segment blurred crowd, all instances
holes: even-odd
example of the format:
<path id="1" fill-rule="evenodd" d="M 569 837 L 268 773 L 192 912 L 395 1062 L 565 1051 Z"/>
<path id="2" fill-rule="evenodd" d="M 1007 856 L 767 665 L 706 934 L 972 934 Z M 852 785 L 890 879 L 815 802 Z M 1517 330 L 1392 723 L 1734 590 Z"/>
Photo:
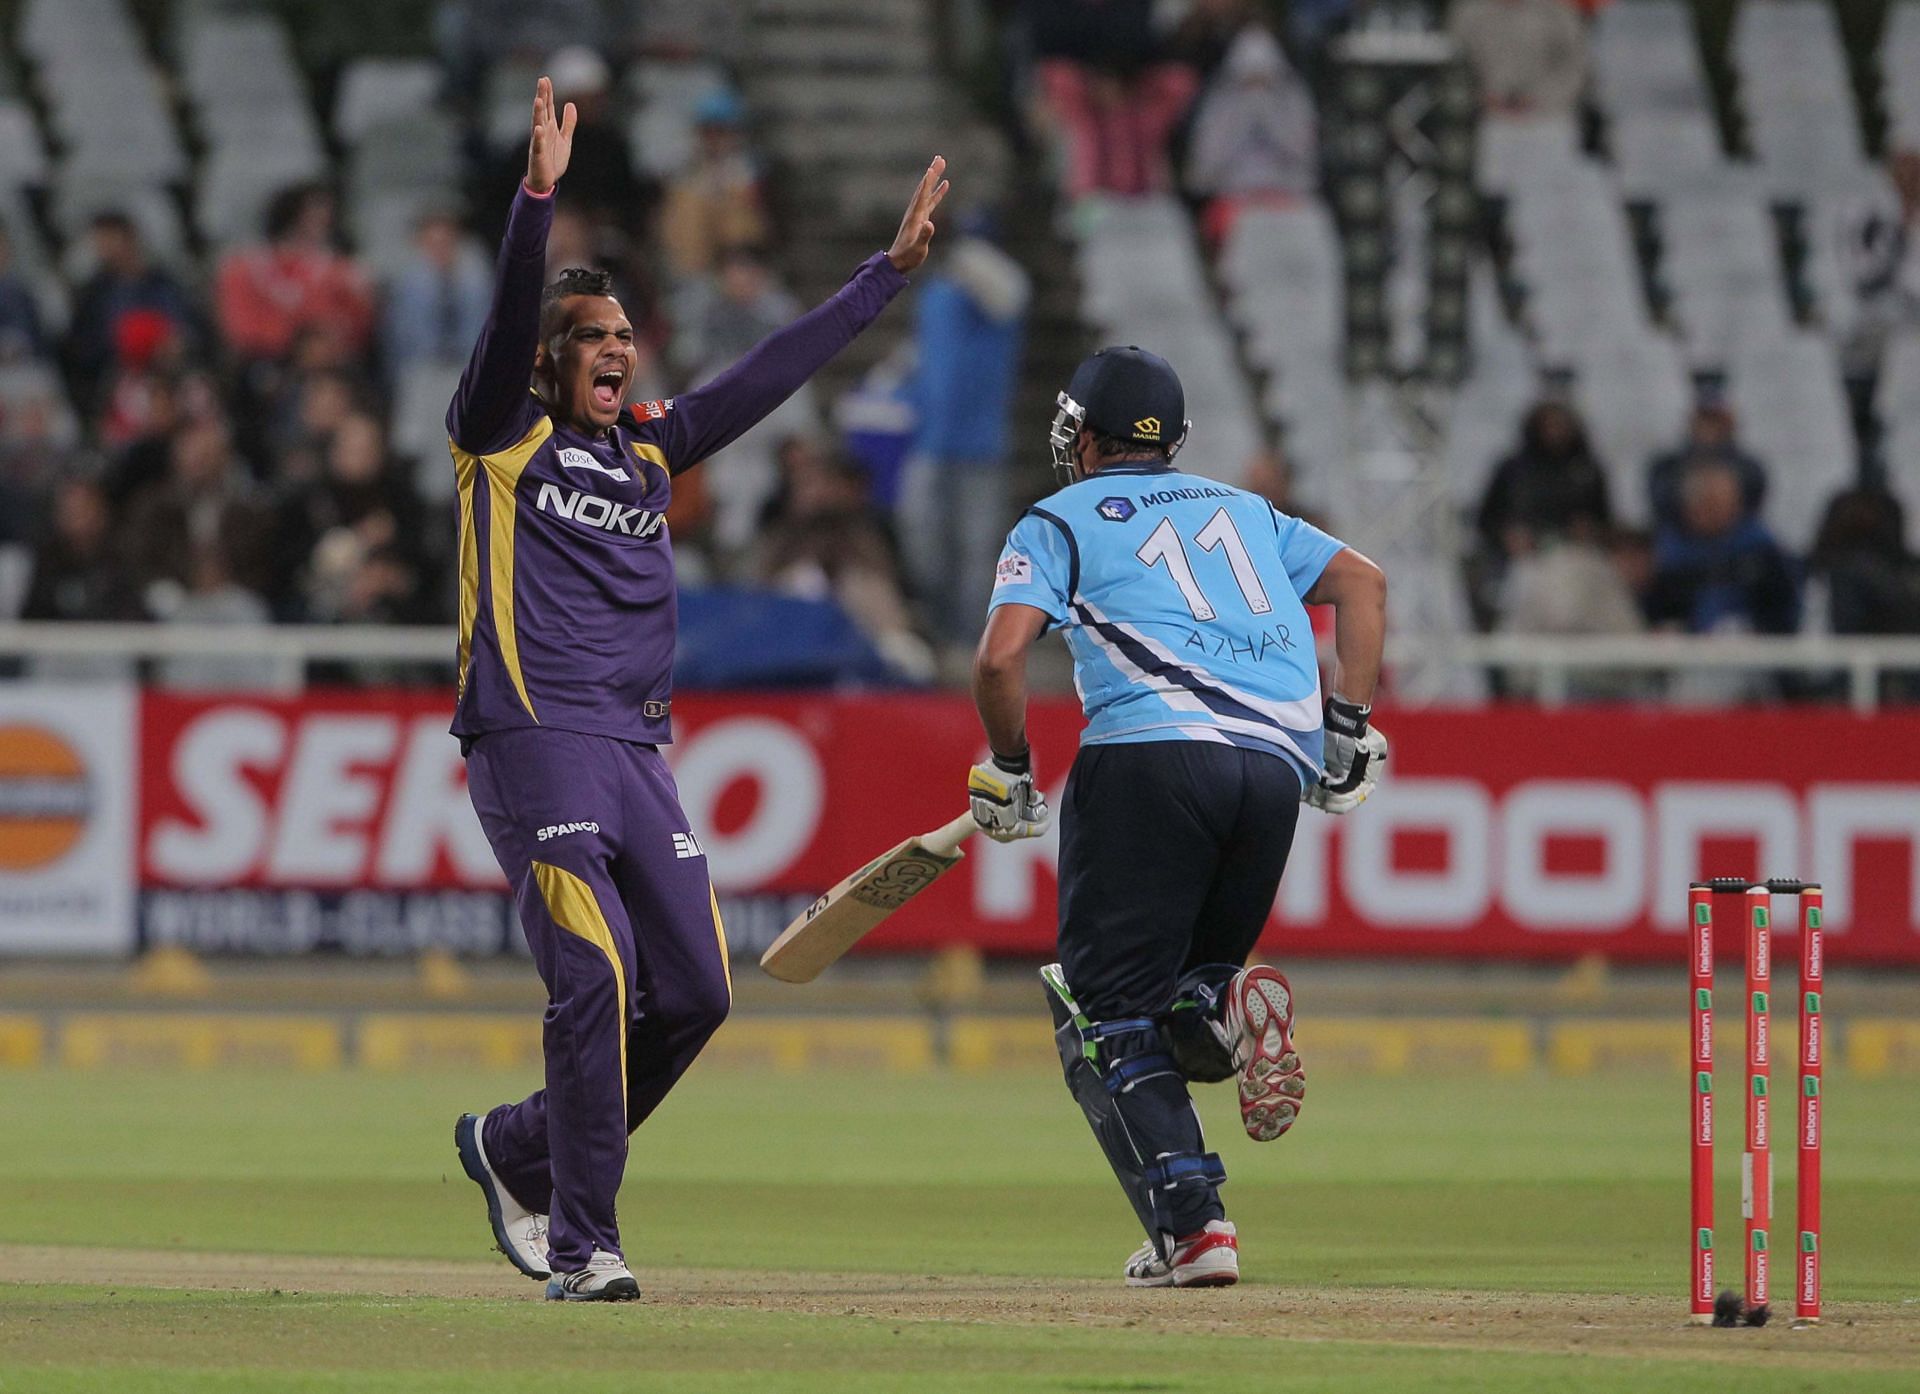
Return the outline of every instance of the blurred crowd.
<path id="1" fill-rule="evenodd" d="M 580 112 L 572 168 L 554 221 L 549 265 L 606 267 L 639 334 L 635 398 L 667 397 L 703 380 L 804 308 L 780 281 L 784 248 L 749 110 L 724 67 L 742 16 L 721 0 L 663 6 L 634 0 L 439 0 L 435 118 L 458 124 L 457 168 L 414 202 L 398 255 L 370 255 L 351 177 L 291 183 L 264 204 L 253 236 L 162 252 L 137 208 L 103 206 L 58 257 L 63 294 L 50 298 L 17 263 L 0 224 L 0 618 L 160 621 L 444 622 L 452 617 L 452 488 L 439 417 L 488 307 L 494 242 L 524 160 L 524 134 L 490 97 L 545 71 Z M 837 405 L 803 393 L 677 489 L 671 523 L 684 580 L 691 586 L 750 587 L 839 608 L 895 674 L 922 679 L 976 634 L 994 553 L 1018 500 L 1010 419 L 1033 290 L 987 209 L 950 208 L 937 258 L 900 314 L 913 318 L 913 348 Z M 1765 524 L 1770 462 L 1744 446 L 1726 398 L 1706 389 L 1681 442 L 1645 465 L 1645 506 L 1621 509 L 1568 394 L 1549 394 L 1531 408 L 1479 505 L 1469 569 L 1475 616 L 1487 626 L 1522 632 L 1910 632 L 1920 627 L 1920 579 L 1895 500 L 1867 486 L 1834 497 L 1809 553 L 1784 548 Z M 1051 166 L 1066 211 L 1114 197 L 1175 192 L 1188 202 L 1205 244 L 1218 248 L 1243 212 L 1317 198 L 1323 185 L 1316 95 L 1330 38 L 1385 0 L 981 0 L 997 21 L 999 66 L 1026 150 Z M 1460 0 L 1420 12 L 1462 45 L 1489 118 L 1575 113 L 1589 79 L 1583 6 L 1566 0 Z M 1913 158 L 1898 211 L 1878 210 L 1856 237 L 1859 279 L 1886 287 L 1868 329 L 1916 322 L 1920 157 Z M 1284 456 L 1255 459 L 1243 480 L 1298 513 Z M 1871 400 L 1878 340 L 1850 353 L 1857 401 Z"/>
<path id="2" fill-rule="evenodd" d="M 1094 197 L 1180 191 L 1201 207 L 1208 236 L 1217 244 L 1238 211 L 1251 204 L 1280 203 L 1318 191 L 1319 135 L 1311 77 L 1325 39 L 1348 19 L 1354 0 L 1299 0 L 1284 6 L 1253 0 L 1190 0 L 1170 6 L 1150 0 L 1019 0 L 1005 21 L 1012 95 L 1033 140 L 1055 158 L 1061 194 L 1072 204 Z M 1298 55 L 1307 73 L 1288 57 Z"/>
<path id="3" fill-rule="evenodd" d="M 355 240 L 351 178 L 291 183 L 265 203 L 254 236 L 163 258 L 131 208 L 104 206 L 58 259 L 66 280 L 56 297 L 16 273 L 0 225 L 0 620 L 346 623 L 448 621 L 453 614 L 451 474 L 439 417 L 489 308 L 494 243 L 524 163 L 524 120 L 515 131 L 481 95 L 544 71 L 579 112 L 571 169 L 554 220 L 548 267 L 604 266 L 639 333 L 635 400 L 663 398 L 706 379 L 803 309 L 776 274 L 782 248 L 746 106 L 722 65 L 734 7 L 444 0 L 437 9 L 442 81 L 433 116 L 460 123 L 459 164 L 416 200 L 400 255 L 376 256 Z M 927 636 L 976 626 L 985 594 L 967 587 L 974 612 L 951 611 L 936 543 L 950 531 L 935 515 L 951 490 L 921 487 L 923 524 L 928 604 L 907 573 L 893 505 L 913 473 L 898 460 L 1005 453 L 1003 418 L 1013 379 L 1027 287 L 982 214 L 955 226 L 917 301 L 922 371 L 898 387 L 924 440 L 895 440 L 869 461 L 828 431 L 826 407 L 806 391 L 676 490 L 671 526 L 687 584 L 764 589 L 839 607 L 895 674 L 921 679 L 934 671 Z M 631 99 L 641 65 L 682 107 L 643 152 Z"/>
<path id="4" fill-rule="evenodd" d="M 1618 635 L 1652 630 L 1697 634 L 1826 632 L 1865 635 L 1920 634 L 1920 558 L 1907 549 L 1904 510 L 1896 497 L 1868 484 L 1850 486 L 1829 500 L 1810 551 L 1796 556 L 1764 521 L 1770 471 L 1784 462 L 1765 462 L 1742 443 L 1732 408 L 1710 390 L 1694 404 L 1683 439 L 1644 465 L 1644 529 L 1620 524 L 1607 470 L 1596 456 L 1579 413 L 1563 396 L 1547 394 L 1524 414 L 1513 450 L 1499 461 L 1478 506 L 1469 572 L 1479 617 L 1493 629 L 1529 634 Z"/>

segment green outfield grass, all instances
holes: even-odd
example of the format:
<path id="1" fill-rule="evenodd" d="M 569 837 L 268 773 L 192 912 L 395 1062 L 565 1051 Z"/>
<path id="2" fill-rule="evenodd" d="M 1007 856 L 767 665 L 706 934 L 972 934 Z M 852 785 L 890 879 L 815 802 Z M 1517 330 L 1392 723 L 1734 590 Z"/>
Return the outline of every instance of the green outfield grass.
<path id="1" fill-rule="evenodd" d="M 454 1114 L 516 1094 L 532 1081 L 500 1077 L 21 1072 L 0 1079 L 0 1391 L 523 1389 L 533 1374 L 620 1374 L 618 1387 L 725 1390 L 1233 1389 L 1284 1373 L 1286 1388 L 1428 1389 L 1689 1388 L 1716 1362 L 1736 1361 L 1743 1389 L 1798 1389 L 1829 1358 L 1849 1370 L 1849 1388 L 1909 1388 L 1920 1348 L 1920 1117 L 1912 1081 L 1835 1078 L 1828 1096 L 1826 1291 L 1840 1318 L 1818 1333 L 1685 1331 L 1685 1080 L 1655 1077 L 1315 1079 L 1302 1123 L 1277 1145 L 1248 1143 L 1225 1090 L 1208 1090 L 1204 1111 L 1232 1178 L 1225 1194 L 1242 1234 L 1244 1283 L 1230 1294 L 1115 1293 L 1117 1266 L 1138 1240 L 1127 1209 L 1057 1077 L 766 1076 L 698 1069 L 641 1135 L 623 1195 L 622 1226 L 651 1300 L 622 1309 L 549 1308 L 491 1252 L 475 1191 L 459 1172 L 449 1139 Z M 1777 1307 L 1790 1299 L 1791 1130 L 1780 1130 Z M 1720 1228 L 1723 1276 L 1738 1283 L 1738 1190 L 1729 1114 Z M 212 1254 L 285 1255 L 289 1281 L 232 1281 Z M 447 1263 L 447 1295 L 381 1277 L 380 1259 Z M 115 1250 L 179 1251 L 177 1272 L 148 1253 L 117 1276 Z M 1451 1306 L 1459 1293 L 1513 1293 L 1459 1318 Z M 24 1270 L 25 1246 L 75 1246 Z"/>

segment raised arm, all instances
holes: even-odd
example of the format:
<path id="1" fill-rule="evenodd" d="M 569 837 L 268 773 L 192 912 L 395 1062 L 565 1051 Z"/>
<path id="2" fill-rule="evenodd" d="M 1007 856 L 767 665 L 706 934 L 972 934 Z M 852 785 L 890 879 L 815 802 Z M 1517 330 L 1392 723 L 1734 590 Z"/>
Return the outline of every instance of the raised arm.
<path id="1" fill-rule="evenodd" d="M 668 458 L 676 474 L 724 448 L 770 414 L 863 331 L 906 285 L 906 274 L 924 263 L 936 228 L 930 217 L 948 191 L 944 158 L 936 157 L 921 178 L 891 249 L 867 260 L 832 298 L 760 342 L 741 359 L 705 385 L 678 396 L 668 423 Z"/>
<path id="2" fill-rule="evenodd" d="M 448 434 L 460 448 L 479 454 L 509 446 L 523 435 L 535 410 L 528 391 L 539 334 L 539 317 L 554 188 L 568 164 L 577 112 L 571 102 L 556 121 L 551 83 L 544 77 L 539 80 L 533 104 L 527 175 L 513 202 L 497 264 L 493 298 L 486 321 L 447 413 Z"/>

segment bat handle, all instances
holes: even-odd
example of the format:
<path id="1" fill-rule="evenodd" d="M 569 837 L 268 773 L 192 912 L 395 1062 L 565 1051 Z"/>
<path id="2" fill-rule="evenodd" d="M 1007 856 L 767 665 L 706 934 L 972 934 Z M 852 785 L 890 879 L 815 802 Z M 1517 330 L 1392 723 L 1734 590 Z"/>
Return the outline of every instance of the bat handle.
<path id="1" fill-rule="evenodd" d="M 979 828 L 970 811 L 961 815 L 939 829 L 924 836 L 921 840 L 923 845 L 931 851 L 943 856 L 950 856 L 957 852 L 962 842 Z"/>

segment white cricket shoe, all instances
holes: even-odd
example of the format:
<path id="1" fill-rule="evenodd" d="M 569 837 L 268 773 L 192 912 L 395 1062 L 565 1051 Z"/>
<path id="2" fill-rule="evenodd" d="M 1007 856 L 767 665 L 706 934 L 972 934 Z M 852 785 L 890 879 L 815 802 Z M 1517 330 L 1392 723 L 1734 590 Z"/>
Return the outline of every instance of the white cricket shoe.
<path id="1" fill-rule="evenodd" d="M 638 1283 L 619 1255 L 596 1248 L 585 1269 L 574 1272 L 553 1274 L 546 1287 L 546 1299 L 556 1301 L 627 1301 L 637 1299 L 640 1294 Z"/>
<path id="2" fill-rule="evenodd" d="M 455 1141 L 464 1172 L 483 1190 L 496 1246 L 522 1274 L 538 1281 L 551 1276 L 547 1245 L 548 1215 L 529 1211 L 514 1198 L 494 1172 L 483 1148 L 481 1116 L 466 1113 L 456 1122 Z"/>
<path id="3" fill-rule="evenodd" d="M 1233 1285 L 1238 1279 L 1237 1234 L 1232 1222 L 1221 1220 L 1208 1223 L 1202 1231 L 1176 1240 L 1171 1261 L 1164 1259 L 1152 1243 L 1144 1244 L 1130 1258 L 1124 1270 L 1127 1286 L 1147 1288 L 1215 1286 Z"/>
<path id="4" fill-rule="evenodd" d="M 1302 1063 L 1292 1044 L 1293 996 L 1285 976 L 1267 965 L 1258 965 L 1239 972 L 1231 985 L 1227 1007 L 1228 1026 L 1237 1034 L 1246 1057 L 1237 1079 L 1244 1130 L 1256 1141 L 1274 1140 L 1288 1130 L 1298 1117 L 1306 1086 Z"/>

